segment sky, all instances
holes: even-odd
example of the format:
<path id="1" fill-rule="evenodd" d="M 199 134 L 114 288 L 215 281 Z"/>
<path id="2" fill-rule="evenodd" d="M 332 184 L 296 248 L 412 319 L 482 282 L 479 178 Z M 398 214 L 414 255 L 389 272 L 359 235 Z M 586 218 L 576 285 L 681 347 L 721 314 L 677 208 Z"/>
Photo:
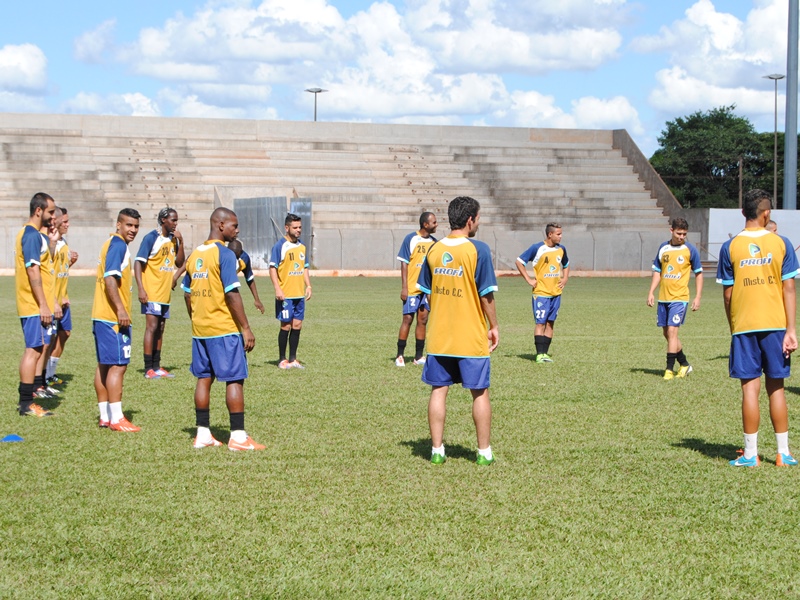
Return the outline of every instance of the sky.
<path id="1" fill-rule="evenodd" d="M 124 2 L 78 0 L 68 3 L 42 0 L 15 4 L 0 20 L 0 111 L 144 116 L 302 120 L 313 120 L 314 97 L 304 89 L 318 87 L 328 90 L 318 96 L 318 119 L 326 121 L 483 126 L 626 129 L 645 154 L 651 157 L 669 120 L 731 104 L 760 131 L 773 131 L 775 84 L 764 75 L 786 72 L 788 0 L 179 0 Z M 784 80 L 778 82 L 778 128 L 782 131 L 785 107 Z"/>

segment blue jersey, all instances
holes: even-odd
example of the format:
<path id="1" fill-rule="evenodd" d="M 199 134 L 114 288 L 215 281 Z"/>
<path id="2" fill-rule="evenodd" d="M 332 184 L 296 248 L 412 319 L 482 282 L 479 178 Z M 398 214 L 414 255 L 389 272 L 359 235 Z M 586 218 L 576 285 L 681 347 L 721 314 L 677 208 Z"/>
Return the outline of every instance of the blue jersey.
<path id="1" fill-rule="evenodd" d="M 251 264 L 251 260 L 249 256 L 246 252 L 242 251 L 241 255 L 238 261 L 238 272 L 241 272 L 245 279 L 247 283 L 251 282 L 254 278 L 254 274 L 252 270 Z"/>

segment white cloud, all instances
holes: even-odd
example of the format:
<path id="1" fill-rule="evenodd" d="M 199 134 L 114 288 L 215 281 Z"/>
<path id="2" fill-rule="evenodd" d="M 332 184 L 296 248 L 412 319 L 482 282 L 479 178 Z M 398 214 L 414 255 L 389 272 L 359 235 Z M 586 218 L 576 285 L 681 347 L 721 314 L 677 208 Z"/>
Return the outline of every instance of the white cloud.
<path id="1" fill-rule="evenodd" d="M 99 64 L 105 62 L 109 57 L 114 45 L 114 31 L 116 27 L 116 19 L 111 19 L 105 21 L 93 30 L 84 33 L 77 38 L 73 43 L 74 55 L 77 60 L 92 64 Z"/>
<path id="2" fill-rule="evenodd" d="M 81 92 L 63 104 L 61 110 L 66 113 L 132 116 L 162 116 L 158 105 L 151 99 L 139 93 L 102 95 L 94 93 Z"/>
<path id="3" fill-rule="evenodd" d="M 0 88 L 10 91 L 25 92 L 43 92 L 47 85 L 47 59 L 43 51 L 36 45 L 27 43 L 19 45 L 5 45 L 0 50 Z"/>
<path id="4" fill-rule="evenodd" d="M 584 97 L 573 102 L 573 113 L 577 127 L 592 129 L 627 129 L 630 134 L 637 135 L 644 133 L 637 111 L 627 98 L 620 96 L 607 99 L 603 99 L 592 97 Z"/>
<path id="5" fill-rule="evenodd" d="M 48 110 L 43 98 L 26 94 L 0 90 L 0 111 L 5 112 L 18 112 L 22 113 L 35 112 L 47 112 Z"/>
<path id="6" fill-rule="evenodd" d="M 176 89 L 166 88 L 159 93 L 159 99 L 163 104 L 172 106 L 171 114 L 176 117 L 197 118 L 223 118 L 244 119 L 253 118 L 274 120 L 278 118 L 277 111 L 271 108 L 262 106 L 258 107 L 252 106 L 234 106 L 224 107 L 204 102 L 198 95 L 184 92 Z"/>
<path id="7" fill-rule="evenodd" d="M 575 118 L 565 112 L 555 104 L 555 98 L 532 91 L 525 92 L 521 91 L 516 91 L 511 94 L 511 113 L 515 125 L 523 127 L 564 128 L 575 128 Z"/>

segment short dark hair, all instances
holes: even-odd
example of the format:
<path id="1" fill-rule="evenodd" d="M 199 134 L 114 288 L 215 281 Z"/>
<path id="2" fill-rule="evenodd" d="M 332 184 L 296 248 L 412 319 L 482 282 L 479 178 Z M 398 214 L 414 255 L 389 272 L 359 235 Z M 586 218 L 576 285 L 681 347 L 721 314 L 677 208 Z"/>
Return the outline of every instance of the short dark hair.
<path id="1" fill-rule="evenodd" d="M 124 208 L 118 212 L 117 222 L 119 222 L 123 216 L 124 216 L 136 219 L 141 219 L 141 215 L 136 209 L 130 208 Z"/>
<path id="2" fill-rule="evenodd" d="M 426 211 L 421 214 L 419 218 L 419 225 L 421 229 L 430 219 L 430 217 L 435 216 L 433 212 Z"/>
<path id="3" fill-rule="evenodd" d="M 157 219 L 158 225 L 161 226 L 171 213 L 175 213 L 177 216 L 177 210 L 168 206 L 160 210 L 158 214 Z"/>
<path id="4" fill-rule="evenodd" d="M 556 229 L 562 229 L 562 227 L 559 223 L 555 222 L 551 222 L 546 225 L 545 230 L 545 235 L 547 236 L 551 233 Z"/>
<path id="5" fill-rule="evenodd" d="M 465 196 L 459 196 L 450 201 L 448 208 L 448 217 L 451 230 L 463 229 L 467 224 L 469 217 L 476 219 L 480 209 L 480 205 L 478 201 L 471 197 Z"/>
<path id="6" fill-rule="evenodd" d="M 756 188 L 748 191 L 744 194 L 742 213 L 747 220 L 754 220 L 759 216 L 760 212 L 759 210 L 760 206 L 765 199 L 770 202 L 770 209 L 772 205 L 772 198 L 770 194 L 764 190 Z"/>
<path id="7" fill-rule="evenodd" d="M 57 207 L 62 213 L 63 214 L 68 214 L 68 211 L 66 207 Z"/>
<path id="8" fill-rule="evenodd" d="M 237 238 L 228 242 L 228 248 L 233 251 L 235 255 L 239 258 L 243 252 L 243 245 Z"/>
<path id="9" fill-rule="evenodd" d="M 32 198 L 30 202 L 30 211 L 29 216 L 33 217 L 37 209 L 46 210 L 49 201 L 54 201 L 52 197 L 48 194 L 41 192 L 37 192 Z"/>
<path id="10" fill-rule="evenodd" d="M 684 230 L 688 231 L 689 227 L 687 220 L 683 218 L 677 217 L 672 220 L 671 225 L 672 230 Z"/>
<path id="11" fill-rule="evenodd" d="M 301 221 L 302 221 L 301 217 L 295 214 L 291 213 L 287 213 L 285 220 L 285 226 L 287 226 L 294 222 Z"/>

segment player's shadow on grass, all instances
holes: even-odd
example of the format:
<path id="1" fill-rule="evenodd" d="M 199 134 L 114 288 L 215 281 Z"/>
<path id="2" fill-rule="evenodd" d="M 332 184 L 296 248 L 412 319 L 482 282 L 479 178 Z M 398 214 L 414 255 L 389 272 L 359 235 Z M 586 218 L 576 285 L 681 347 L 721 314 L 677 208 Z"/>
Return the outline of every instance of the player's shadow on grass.
<path id="1" fill-rule="evenodd" d="M 786 392 L 792 393 L 796 395 L 800 395 L 800 387 L 792 387 L 788 386 L 784 388 Z"/>
<path id="2" fill-rule="evenodd" d="M 640 373 L 662 377 L 664 374 L 664 370 L 645 368 L 631 368 L 630 371 L 632 373 Z"/>
<path id="3" fill-rule="evenodd" d="M 432 443 L 431 438 L 421 438 L 423 439 L 402 441 L 398 444 L 411 448 L 412 455 L 426 460 L 430 460 Z M 446 444 L 446 454 L 449 459 L 461 458 L 469 460 L 473 462 L 477 461 L 477 451 L 457 444 Z"/>
<path id="4" fill-rule="evenodd" d="M 212 426 L 209 428 L 214 438 L 220 441 L 225 440 L 226 443 L 230 436 L 230 430 Z M 189 436 L 192 441 L 196 437 L 197 431 L 197 427 L 185 427 L 181 430 L 189 435 Z"/>
<path id="5" fill-rule="evenodd" d="M 729 354 L 724 354 L 726 355 L 720 355 L 716 357 L 714 357 L 708 360 L 723 360 L 728 361 L 729 359 Z"/>
<path id="6" fill-rule="evenodd" d="M 698 452 L 712 459 L 731 459 L 736 458 L 737 452 L 740 446 L 729 444 L 721 444 L 709 442 L 702 439 L 694 438 L 685 438 L 680 442 L 671 444 L 673 447 L 684 448 Z"/>
<path id="7" fill-rule="evenodd" d="M 517 357 L 524 360 L 535 361 L 537 355 L 533 354 L 526 353 L 524 354 L 518 354 Z"/>

